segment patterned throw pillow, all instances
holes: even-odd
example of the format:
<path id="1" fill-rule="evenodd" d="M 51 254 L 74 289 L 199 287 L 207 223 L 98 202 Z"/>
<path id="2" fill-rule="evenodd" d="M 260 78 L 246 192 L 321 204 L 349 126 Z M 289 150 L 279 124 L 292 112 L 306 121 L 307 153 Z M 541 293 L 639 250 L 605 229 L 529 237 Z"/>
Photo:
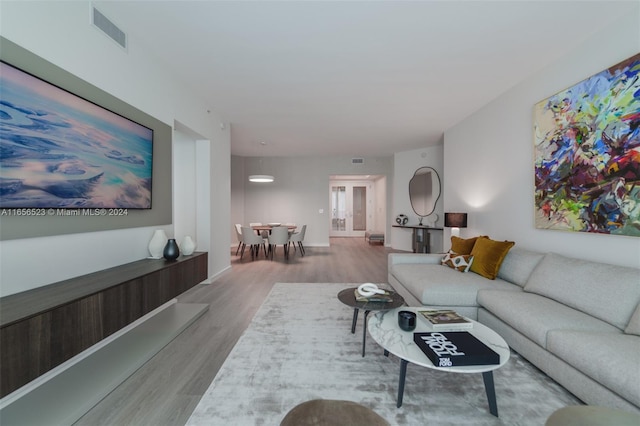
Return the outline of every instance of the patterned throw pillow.
<path id="1" fill-rule="evenodd" d="M 457 270 L 461 272 L 468 272 L 473 262 L 473 256 L 469 255 L 460 255 L 450 250 L 444 257 L 441 262 L 443 266 L 444 265 Z"/>

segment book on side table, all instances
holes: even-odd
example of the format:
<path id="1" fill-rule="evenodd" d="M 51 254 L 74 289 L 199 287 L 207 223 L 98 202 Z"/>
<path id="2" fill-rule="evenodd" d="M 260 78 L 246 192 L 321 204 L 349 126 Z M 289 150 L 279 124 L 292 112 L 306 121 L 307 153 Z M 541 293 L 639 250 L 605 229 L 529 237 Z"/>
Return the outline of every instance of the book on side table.
<path id="1" fill-rule="evenodd" d="M 418 311 L 425 320 L 429 323 L 433 330 L 441 331 L 445 331 L 468 330 L 473 328 L 473 322 L 461 316 L 453 310 L 443 310 L 427 309 Z"/>
<path id="2" fill-rule="evenodd" d="M 414 341 L 431 361 L 437 367 L 448 367 L 474 365 L 491 365 L 500 363 L 500 355 L 494 351 L 468 332 L 464 331 L 457 332 L 420 332 L 414 333 Z"/>
<path id="3" fill-rule="evenodd" d="M 365 296 L 360 293 L 357 288 L 355 291 L 355 298 L 357 302 L 392 302 L 393 300 L 390 292 L 385 290 L 383 294 L 374 294 L 370 296 Z"/>

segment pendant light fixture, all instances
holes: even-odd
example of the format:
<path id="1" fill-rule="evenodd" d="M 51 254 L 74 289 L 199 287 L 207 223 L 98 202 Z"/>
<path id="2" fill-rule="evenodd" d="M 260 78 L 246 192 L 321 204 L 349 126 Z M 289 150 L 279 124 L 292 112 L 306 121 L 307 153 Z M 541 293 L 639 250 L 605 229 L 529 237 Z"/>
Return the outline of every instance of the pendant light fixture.
<path id="1" fill-rule="evenodd" d="M 254 175 L 250 175 L 249 178 L 250 183 L 251 182 L 262 183 L 270 183 L 274 181 L 274 176 L 270 175 L 261 174 L 258 174 Z M 260 170 L 261 172 L 263 168 L 262 165 L 262 158 L 259 160 L 260 164 Z M 266 146 L 266 142 L 262 141 L 261 140 L 260 145 L 264 147 Z"/>
<path id="2" fill-rule="evenodd" d="M 249 177 L 249 181 L 253 182 L 262 183 L 269 183 L 274 181 L 274 177 L 270 175 L 250 175 Z"/>

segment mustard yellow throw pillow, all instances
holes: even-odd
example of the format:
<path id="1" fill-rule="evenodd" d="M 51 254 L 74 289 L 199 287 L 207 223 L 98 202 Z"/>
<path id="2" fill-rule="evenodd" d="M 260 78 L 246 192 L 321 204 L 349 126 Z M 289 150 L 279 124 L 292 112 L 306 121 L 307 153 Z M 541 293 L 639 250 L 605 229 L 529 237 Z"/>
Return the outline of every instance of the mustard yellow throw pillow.
<path id="1" fill-rule="evenodd" d="M 501 265 L 510 248 L 514 246 L 516 242 L 508 241 L 501 242 L 485 238 L 478 238 L 470 254 L 472 255 L 474 259 L 470 270 L 480 275 L 492 280 L 496 278 Z"/>
<path id="2" fill-rule="evenodd" d="M 480 238 L 486 238 L 485 236 L 481 236 L 465 239 L 455 236 L 451 236 L 451 250 L 457 254 L 462 255 L 467 255 L 471 254 L 473 248 L 476 242 Z"/>

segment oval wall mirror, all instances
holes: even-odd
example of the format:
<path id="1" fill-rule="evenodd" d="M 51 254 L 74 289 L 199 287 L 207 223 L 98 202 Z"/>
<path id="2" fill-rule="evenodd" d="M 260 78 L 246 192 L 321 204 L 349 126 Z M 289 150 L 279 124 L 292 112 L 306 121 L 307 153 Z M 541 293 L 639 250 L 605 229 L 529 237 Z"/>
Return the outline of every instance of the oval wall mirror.
<path id="1" fill-rule="evenodd" d="M 422 224 L 422 218 L 431 215 L 435 209 L 436 203 L 440 196 L 441 188 L 440 180 L 436 170 L 430 167 L 422 167 L 417 169 L 409 183 L 409 195 L 413 211 L 420 217 L 420 224 Z"/>

